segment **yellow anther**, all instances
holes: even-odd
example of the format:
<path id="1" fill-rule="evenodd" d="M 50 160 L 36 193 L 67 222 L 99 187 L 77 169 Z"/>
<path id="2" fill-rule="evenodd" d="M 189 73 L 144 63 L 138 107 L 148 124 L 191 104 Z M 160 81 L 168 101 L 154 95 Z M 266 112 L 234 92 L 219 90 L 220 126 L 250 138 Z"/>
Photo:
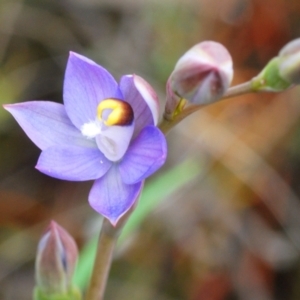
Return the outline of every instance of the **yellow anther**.
<path id="1" fill-rule="evenodd" d="M 131 107 L 127 102 L 116 99 L 109 98 L 109 99 L 104 100 L 98 105 L 97 110 L 97 116 L 99 120 L 103 121 L 105 125 L 110 126 L 116 125 L 123 126 L 132 124 L 133 118 L 133 111 Z"/>

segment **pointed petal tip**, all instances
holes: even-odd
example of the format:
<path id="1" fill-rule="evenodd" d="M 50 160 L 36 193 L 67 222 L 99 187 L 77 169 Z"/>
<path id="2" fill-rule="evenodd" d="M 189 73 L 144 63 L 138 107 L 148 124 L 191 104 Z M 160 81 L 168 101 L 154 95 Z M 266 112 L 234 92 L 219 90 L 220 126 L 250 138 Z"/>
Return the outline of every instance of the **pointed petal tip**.
<path id="1" fill-rule="evenodd" d="M 117 227 L 122 228 L 137 206 L 143 189 L 145 180 L 144 182 L 144 180 L 140 182 L 140 189 L 132 205 L 126 210 L 118 216 L 116 217 L 109 217 L 111 218 L 105 217 L 106 218 L 107 218 L 113 227 Z"/>
<path id="2" fill-rule="evenodd" d="M 28 101 L 16 103 L 4 104 L 2 106 L 3 108 L 11 113 L 14 111 L 16 111 L 20 108 L 21 109 L 27 109 L 31 104 L 36 103 L 46 102 L 48 101 L 38 100 L 34 100 L 32 101 Z"/>
<path id="3" fill-rule="evenodd" d="M 69 56 L 76 56 L 79 57 L 77 56 L 81 57 L 82 55 L 76 52 L 71 50 L 70 52 L 69 50 Z"/>
<path id="4" fill-rule="evenodd" d="M 18 111 L 24 109 L 22 108 L 26 108 L 27 104 L 27 103 L 31 103 L 29 102 L 22 102 L 20 103 L 6 104 L 2 105 L 3 109 L 5 109 L 7 111 L 16 119 L 16 114 L 18 114 Z"/>
<path id="5" fill-rule="evenodd" d="M 11 113 L 11 104 L 5 104 L 1 106 L 4 107 L 2 108 L 10 113 Z"/>
<path id="6" fill-rule="evenodd" d="M 119 226 L 119 221 L 121 221 L 122 217 L 129 211 L 131 210 L 131 207 L 130 207 L 122 213 L 118 215 L 113 215 L 102 213 L 104 212 L 98 211 L 90 202 L 91 207 L 98 213 L 108 220 L 111 224 L 113 227 L 117 227 L 118 224 Z M 135 204 L 131 205 L 134 206 L 134 205 Z"/>
<path id="7" fill-rule="evenodd" d="M 74 61 L 72 60 L 78 60 L 82 62 L 89 63 L 87 64 L 93 65 L 99 67 L 103 69 L 107 72 L 108 72 L 105 68 L 100 65 L 99 66 L 96 62 L 89 58 L 83 55 L 73 51 L 69 51 L 69 60 Z M 76 61 L 74 62 L 76 65 Z"/>
<path id="8" fill-rule="evenodd" d="M 59 224 L 55 221 L 53 220 L 50 220 L 49 227 L 55 227 Z"/>
<path id="9" fill-rule="evenodd" d="M 85 60 L 85 57 L 82 55 L 73 51 L 69 51 L 69 58 L 68 58 L 69 60 L 76 59 Z"/>
<path id="10" fill-rule="evenodd" d="M 40 172 L 42 172 L 43 174 L 43 172 L 39 165 L 39 160 L 36 165 L 33 167 Z"/>
<path id="11" fill-rule="evenodd" d="M 97 212 L 97 213 L 101 215 L 105 218 L 108 219 L 112 226 L 116 227 L 118 222 L 122 216 L 126 213 L 129 208 L 123 213 L 118 215 L 114 215 L 109 213 L 104 212 L 98 205 L 95 205 L 94 201 L 90 199 L 90 196 L 88 200 L 88 201 L 93 210 Z"/>
<path id="12" fill-rule="evenodd" d="M 123 182 L 121 178 L 117 167 L 112 167 L 109 172 L 100 178 L 95 181 L 89 194 L 88 200 L 90 205 L 95 211 L 103 216 L 109 220 L 113 226 L 116 226 L 120 220 L 134 205 L 137 201 L 142 190 L 143 182 L 139 182 L 135 184 L 128 185 Z"/>
<path id="13" fill-rule="evenodd" d="M 51 231 L 53 234 L 57 229 L 59 225 L 57 224 L 59 223 L 57 223 L 53 220 L 51 220 L 47 228 L 46 227 L 46 231 Z"/>
<path id="14" fill-rule="evenodd" d="M 97 64 L 83 55 L 73 51 L 69 51 L 69 59 L 80 59 L 78 60 L 88 61 L 86 62 Z"/>
<path id="15" fill-rule="evenodd" d="M 51 231 L 52 231 L 59 225 L 52 219 L 45 228 L 43 232 L 43 235 L 48 232 Z"/>
<path id="16" fill-rule="evenodd" d="M 120 221 L 121 216 L 117 218 L 107 218 L 113 227 L 116 227 L 118 223 L 119 219 Z"/>
<path id="17" fill-rule="evenodd" d="M 53 176 L 49 175 L 49 172 L 46 173 L 45 169 L 44 171 L 43 169 L 40 165 L 39 163 L 39 159 L 38 161 L 34 168 L 38 171 L 42 173 L 52 177 Z"/>
<path id="18" fill-rule="evenodd" d="M 6 110 L 10 112 L 10 111 L 14 109 L 14 107 L 18 107 L 21 103 L 16 103 L 12 104 L 3 104 L 2 107 Z"/>
<path id="19" fill-rule="evenodd" d="M 74 58 L 77 59 L 75 58 L 80 58 L 80 55 L 77 53 L 73 51 L 69 51 L 69 54 L 67 63 L 69 63 L 69 61 L 73 60 Z"/>
<path id="20" fill-rule="evenodd" d="M 125 211 L 117 214 L 115 212 L 107 211 L 107 210 L 102 208 L 101 205 L 99 208 L 99 203 L 95 203 L 93 199 L 89 196 L 88 200 L 90 205 L 94 211 L 101 215 L 105 218 L 108 219 L 111 224 L 115 227 L 120 219 L 130 208 L 129 206 Z"/>

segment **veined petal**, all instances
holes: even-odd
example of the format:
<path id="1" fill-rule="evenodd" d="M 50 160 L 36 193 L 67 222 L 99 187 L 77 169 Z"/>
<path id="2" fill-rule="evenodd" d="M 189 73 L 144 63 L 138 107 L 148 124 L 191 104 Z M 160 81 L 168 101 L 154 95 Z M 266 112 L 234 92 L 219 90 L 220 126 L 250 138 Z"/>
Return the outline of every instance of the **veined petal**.
<path id="1" fill-rule="evenodd" d="M 122 180 L 119 173 L 117 166 L 113 166 L 104 176 L 97 180 L 95 182 L 90 192 L 89 197 L 89 202 L 92 208 L 99 213 L 111 221 L 110 222 L 114 225 L 116 225 L 118 221 L 132 206 L 138 198 L 142 188 L 143 182 L 139 182 L 135 184 L 129 185 L 125 184 Z"/>
<path id="2" fill-rule="evenodd" d="M 106 156 L 106 158 L 112 161 L 117 161 L 121 159 L 124 155 L 128 147 L 131 140 L 134 129 L 134 122 L 133 124 L 122 126 L 104 126 L 103 124 L 102 130 L 100 134 L 96 136 L 96 141 L 97 145 L 102 153 Z"/>
<path id="3" fill-rule="evenodd" d="M 132 106 L 134 112 L 135 124 L 135 131 L 133 135 L 135 137 L 139 132 L 142 128 L 148 125 L 153 125 L 157 124 L 158 120 L 158 99 L 156 94 L 149 84 L 140 77 L 136 75 L 126 75 L 121 78 L 120 84 L 120 88 L 125 100 Z"/>
<path id="4" fill-rule="evenodd" d="M 112 164 L 111 162 L 106 159 L 104 155 L 100 152 L 98 148 L 86 148 L 66 145 L 60 147 L 56 146 L 48 148 L 41 153 L 36 168 L 43 173 L 52 177 L 65 180 L 76 181 L 83 181 L 96 179 L 101 177 L 108 171 Z"/>
<path id="5" fill-rule="evenodd" d="M 70 54 L 66 69 L 64 85 L 64 102 L 67 114 L 75 126 L 80 129 L 83 124 L 95 120 L 99 102 L 107 98 L 112 98 L 123 99 L 122 95 L 115 80 L 108 71 L 91 60 L 74 52 L 70 52 Z"/>
<path id="6" fill-rule="evenodd" d="M 32 101 L 9 105 L 3 107 L 11 113 L 30 139 L 42 150 L 55 145 L 74 145 L 86 147 L 96 147 L 95 141 L 89 140 L 82 136 L 81 132 L 72 124 L 66 113 L 63 105 L 57 103 L 45 101 Z"/>
<path id="7" fill-rule="evenodd" d="M 142 180 L 151 175 L 163 165 L 166 159 L 167 153 L 167 146 L 165 137 L 157 127 L 153 126 L 148 126 L 143 129 L 130 146 L 128 150 L 119 165 L 120 174 L 124 183 L 129 184 L 133 184 Z"/>

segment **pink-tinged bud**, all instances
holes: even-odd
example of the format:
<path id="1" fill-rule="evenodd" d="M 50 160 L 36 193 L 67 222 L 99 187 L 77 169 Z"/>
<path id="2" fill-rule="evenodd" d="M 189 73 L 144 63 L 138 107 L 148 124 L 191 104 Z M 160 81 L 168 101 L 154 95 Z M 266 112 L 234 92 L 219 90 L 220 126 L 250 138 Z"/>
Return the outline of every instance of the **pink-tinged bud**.
<path id="1" fill-rule="evenodd" d="M 231 56 L 225 47 L 217 42 L 209 41 L 205 41 L 194 46 L 181 57 L 177 63 L 168 81 L 167 86 L 168 101 L 175 102 L 176 100 L 175 96 L 189 100 L 191 103 L 200 105 L 212 103 L 220 98 L 226 91 L 228 89 L 233 77 L 233 65 Z M 174 106 L 174 103 L 170 105 L 168 106 Z"/>
<path id="2" fill-rule="evenodd" d="M 279 72 L 282 78 L 291 84 L 300 84 L 300 38 L 299 38 L 290 42 L 282 48 L 279 54 L 280 63 L 279 64 Z"/>
<path id="3" fill-rule="evenodd" d="M 51 220 L 51 222 L 41 239 L 38 246 L 36 261 L 36 277 L 37 287 L 39 291 L 46 295 L 62 295 L 70 293 L 72 289 L 71 281 L 76 264 L 78 253 L 77 247 L 73 238 L 69 235 L 67 231 L 65 230 L 55 222 Z"/>

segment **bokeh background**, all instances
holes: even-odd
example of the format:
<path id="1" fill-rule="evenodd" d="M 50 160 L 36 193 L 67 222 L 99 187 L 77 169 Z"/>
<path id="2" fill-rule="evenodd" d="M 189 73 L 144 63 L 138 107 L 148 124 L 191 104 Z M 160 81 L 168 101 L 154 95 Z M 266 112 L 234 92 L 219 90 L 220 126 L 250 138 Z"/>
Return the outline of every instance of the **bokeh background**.
<path id="1" fill-rule="evenodd" d="M 166 165 L 147 182 L 145 194 L 140 203 L 142 209 L 132 216 L 134 221 L 118 246 L 105 299 L 142 300 L 274 300 L 300 300 L 300 88 L 296 87 L 280 94 L 251 94 L 219 102 L 202 109 L 177 126 L 168 136 L 169 156 Z M 300 0 L 156 0 L 0 0 L 0 103 L 4 104 L 33 100 L 50 100 L 62 102 L 62 90 L 65 66 L 70 50 L 83 54 L 103 65 L 118 79 L 122 74 L 135 73 L 143 77 L 156 88 L 163 106 L 165 94 L 165 83 L 178 58 L 193 45 L 204 40 L 213 40 L 224 44 L 232 55 L 235 69 L 234 84 L 250 80 L 289 41 L 300 36 Z M 45 176 L 34 169 L 40 151 L 25 135 L 10 115 L 0 107 L 0 300 L 30 300 L 34 284 L 34 257 L 38 240 L 50 220 L 54 219 L 73 235 L 82 251 L 86 251 L 77 280 L 83 285 L 87 276 L 83 268 L 91 255 L 85 246 L 99 230 L 100 217 L 88 206 L 87 197 L 92 182 L 79 183 L 59 181 Z"/>

